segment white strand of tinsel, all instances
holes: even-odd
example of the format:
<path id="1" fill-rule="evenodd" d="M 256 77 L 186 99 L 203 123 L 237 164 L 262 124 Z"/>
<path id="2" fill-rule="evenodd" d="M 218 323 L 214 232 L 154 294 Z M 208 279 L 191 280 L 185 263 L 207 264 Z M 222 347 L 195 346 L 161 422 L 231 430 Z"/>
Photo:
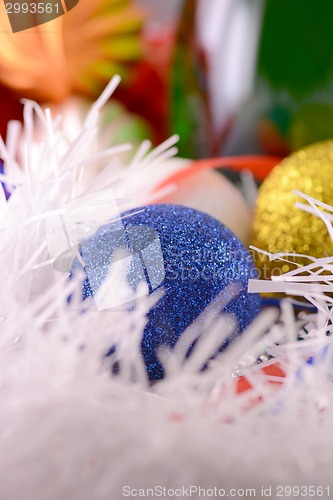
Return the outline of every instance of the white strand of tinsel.
<path id="1" fill-rule="evenodd" d="M 148 310 L 160 296 L 154 295 L 139 301 L 129 314 L 117 309 L 98 312 L 93 300 L 85 302 L 84 309 L 76 292 L 80 289 L 83 277 L 68 281 L 66 270 L 66 258 L 78 254 L 77 243 L 119 212 L 118 206 L 129 208 L 138 206 L 138 200 L 149 202 L 153 184 L 146 172 L 151 163 L 158 169 L 175 151 L 176 136 L 149 154 L 150 144 L 144 141 L 127 169 L 123 166 L 120 179 L 121 154 L 129 149 L 127 144 L 107 151 L 92 151 L 89 145 L 96 135 L 99 111 L 119 82 L 116 76 L 92 108 L 78 137 L 64 147 L 66 140 L 59 117 L 54 119 L 34 102 L 25 101 L 24 134 L 17 123 L 10 124 L 6 144 L 0 140 L 1 157 L 5 160 L 5 172 L 1 179 L 12 193 L 7 202 L 0 188 L 0 304 L 0 500 L 119 500 L 127 494 L 158 498 L 160 489 L 146 491 L 158 486 L 173 491 L 184 488 L 183 497 L 202 498 L 205 494 L 194 488 L 225 490 L 225 496 L 244 497 L 246 489 L 254 489 L 258 499 L 264 486 L 272 488 L 270 498 L 278 498 L 278 486 L 333 487 L 333 368 L 332 323 L 332 299 L 323 292 L 331 289 L 332 258 L 309 259 L 307 283 L 300 275 L 305 269 L 289 273 L 269 283 L 311 301 L 320 312 L 296 318 L 289 299 L 283 303 L 280 315 L 277 309 L 266 309 L 231 346 L 209 363 L 208 369 L 201 371 L 210 356 L 237 324 L 231 317 L 217 316 L 229 296 L 238 292 L 235 286 L 223 291 L 183 335 L 173 352 L 161 350 L 159 355 L 166 372 L 165 378 L 153 385 L 149 384 L 140 350 L 140 344 Z M 80 185 L 83 170 L 96 158 L 106 160 L 105 170 L 91 189 Z M 262 368 L 274 364 L 272 358 L 258 366 L 253 361 L 264 352 L 275 356 L 286 376 L 268 375 Z M 237 394 L 238 375 L 246 376 L 253 389 Z M 304 197 L 316 215 L 331 223 L 325 212 L 316 210 L 320 203 Z M 111 269 L 118 293 L 127 287 L 117 270 Z M 302 498 L 320 497 L 320 490 L 302 489 Z M 297 342 L 297 333 L 310 323 L 309 333 L 304 341 Z M 36 143 L 35 120 L 44 134 Z M 198 341 L 191 357 L 185 356 L 194 339 Z M 118 349 L 107 358 L 103 355 L 114 344 Z M 25 168 L 21 168 L 18 157 L 23 148 Z M 250 286 L 253 290 L 263 285 L 252 280 Z M 59 248 L 55 235 L 63 241 Z M 324 278 L 317 269 L 327 272 Z"/>

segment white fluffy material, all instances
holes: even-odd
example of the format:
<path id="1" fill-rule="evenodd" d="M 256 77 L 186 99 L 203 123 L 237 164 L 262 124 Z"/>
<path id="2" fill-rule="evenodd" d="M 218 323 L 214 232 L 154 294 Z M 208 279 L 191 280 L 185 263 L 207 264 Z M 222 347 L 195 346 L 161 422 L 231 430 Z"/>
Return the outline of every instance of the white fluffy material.
<path id="1" fill-rule="evenodd" d="M 149 297 L 128 315 L 121 311 L 96 311 L 93 301 L 83 315 L 77 300 L 68 305 L 67 296 L 81 285 L 55 269 L 65 270 L 67 261 L 56 258 L 67 248 L 69 255 L 77 255 L 76 246 L 82 236 L 91 233 L 111 216 L 122 202 L 128 208 L 150 200 L 152 182 L 145 172 L 147 167 L 162 168 L 164 160 L 175 153 L 174 138 L 150 154 L 145 142 L 127 171 L 121 164 L 121 147 L 97 156 L 107 160 L 106 169 L 87 189 L 80 184 L 84 171 L 97 154 L 89 149 L 89 143 L 97 132 L 98 112 L 118 82 L 116 77 L 93 107 L 78 137 L 67 145 L 61 130 L 61 121 L 31 102 L 26 102 L 23 169 L 16 163 L 18 144 L 23 142 L 17 124 L 10 124 L 7 145 L 0 143 L 1 155 L 5 161 L 5 181 L 13 190 L 7 203 L 1 192 L 0 233 L 1 276 L 0 393 L 0 500 L 121 500 L 126 487 L 142 490 L 158 486 L 170 489 L 194 487 L 226 489 L 254 488 L 259 499 L 262 485 L 273 487 L 271 498 L 277 498 L 277 486 L 333 486 L 333 429 L 332 350 L 331 299 L 318 288 L 321 277 L 309 282 L 306 296 L 319 307 L 319 313 L 296 320 L 289 302 L 284 302 L 280 319 L 277 311 L 269 309 L 263 312 L 241 337 L 203 372 L 198 371 L 223 337 L 230 335 L 230 321 L 216 318 L 216 311 L 225 301 L 226 293 L 222 293 L 184 335 L 173 353 L 159 353 L 167 374 L 163 381 L 149 385 L 139 347 L 148 309 L 158 297 Z M 264 352 L 273 353 L 286 373 L 284 378 L 269 376 L 252 360 Z M 237 376 L 242 372 L 252 384 L 252 390 L 237 394 Z M 33 109 L 45 135 L 37 145 L 34 141 Z M 312 326 L 306 340 L 297 343 L 297 332 L 310 321 Z M 193 356 L 186 360 L 187 349 L 196 337 L 200 338 Z M 103 355 L 107 348 L 116 343 L 119 349 L 107 359 Z M 115 376 L 110 368 L 117 359 L 121 372 Z M 288 288 L 295 295 L 299 284 L 289 281 Z M 316 262 L 330 271 L 331 260 Z M 204 497 L 193 489 L 192 499 Z M 115 183 L 121 172 L 123 179 Z M 312 364 L 306 362 L 312 356 Z"/>

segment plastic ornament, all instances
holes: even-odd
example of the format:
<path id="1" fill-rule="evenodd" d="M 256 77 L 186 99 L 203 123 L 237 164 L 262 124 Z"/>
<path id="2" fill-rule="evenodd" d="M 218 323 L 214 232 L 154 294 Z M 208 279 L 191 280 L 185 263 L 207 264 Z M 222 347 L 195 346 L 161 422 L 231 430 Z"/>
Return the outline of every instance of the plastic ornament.
<path id="1" fill-rule="evenodd" d="M 333 204 L 333 141 L 328 141 L 309 146 L 294 153 L 275 167 L 260 188 L 254 216 L 253 233 L 253 246 L 270 253 L 287 253 L 307 255 L 319 258 L 333 253 L 333 246 L 325 224 L 321 219 L 306 211 L 301 210 L 294 205 L 301 200 L 292 191 L 297 190 L 327 204 Z M 272 274 L 279 275 L 295 268 L 295 264 L 277 260 L 270 261 L 268 256 L 255 252 L 255 259 L 262 279 L 269 279 Z M 308 259 L 299 258 L 295 259 L 291 256 L 289 260 L 301 263 L 309 263 Z"/>
<path id="2" fill-rule="evenodd" d="M 250 242 L 252 219 L 251 211 L 246 202 L 241 192 L 224 176 L 213 170 L 204 170 L 193 174 L 187 178 L 175 183 L 175 191 L 164 198 L 159 202 L 181 205 L 202 211 L 210 215 L 220 221 L 225 225 L 247 246 Z"/>
<path id="3" fill-rule="evenodd" d="M 247 246 L 250 240 L 252 221 L 252 208 L 257 195 L 257 190 L 254 178 L 258 178 L 261 182 L 279 162 L 280 158 L 259 156 L 241 156 L 235 157 L 212 158 L 194 161 L 179 160 L 179 165 L 177 170 L 169 175 L 165 175 L 161 182 L 156 183 L 155 190 L 168 190 L 167 194 L 158 199 L 158 203 L 166 203 L 179 204 L 203 211 L 219 220 L 233 231 L 238 238 Z M 227 175 L 231 178 L 239 177 L 242 179 L 251 177 L 251 184 L 244 197 L 241 191 L 234 186 L 233 182 L 228 181 Z M 166 168 L 155 169 L 152 175 L 160 174 L 171 170 L 169 163 Z M 228 168 L 228 173 L 224 175 L 224 168 Z"/>
<path id="4" fill-rule="evenodd" d="M 251 157 L 235 157 L 215 158 L 193 161 L 177 157 L 170 158 L 169 153 L 158 165 L 155 160 L 145 166 L 145 175 L 131 167 L 124 178 L 122 184 L 127 186 L 125 190 L 120 186 L 117 187 L 117 197 L 128 197 L 131 192 L 131 208 L 138 206 L 157 203 L 164 203 L 179 204 L 203 211 L 218 219 L 233 231 L 247 247 L 249 243 L 249 236 L 252 223 L 252 211 L 257 195 L 257 188 L 254 177 L 261 180 L 280 162 L 281 158 L 255 156 Z M 212 169 L 218 169 L 219 173 L 223 167 L 230 167 L 235 175 L 240 174 L 245 194 L 244 198 L 223 175 L 217 175 Z M 173 136 L 164 143 L 177 154 L 178 136 Z M 90 171 L 96 170 L 95 165 L 90 167 Z M 208 171 L 209 175 L 204 174 Z M 138 193 L 142 194 L 139 198 Z"/>
<path id="5" fill-rule="evenodd" d="M 83 287 L 83 298 L 94 296 L 98 308 L 108 309 L 107 296 L 102 305 L 98 298 L 101 290 L 108 290 L 107 278 L 112 263 L 119 262 L 121 253 L 124 261 L 132 254 L 132 259 L 127 272 L 127 278 L 132 289 L 137 291 L 142 283 L 146 288 L 146 293 L 152 294 L 164 288 L 164 294 L 148 313 L 148 322 L 144 331 L 141 347 L 150 380 L 154 380 L 163 377 L 163 369 L 157 355 L 157 350 L 164 346 L 173 349 L 182 334 L 221 291 L 230 283 L 240 287 L 236 294 L 230 296 L 230 303 L 220 312 L 231 313 L 236 317 L 238 324 L 228 341 L 236 337 L 245 329 L 258 313 L 260 309 L 260 300 L 258 294 L 247 294 L 247 285 L 249 277 L 256 277 L 257 273 L 250 255 L 233 233 L 218 221 L 210 216 L 196 210 L 176 205 L 151 205 L 122 214 L 122 226 L 117 222 L 101 227 L 94 236 L 81 242 L 80 252 L 85 265 L 84 269 L 87 277 Z M 81 266 L 76 259 L 72 272 Z M 225 347 L 227 343 L 221 340 L 221 348 Z"/>
<path id="6" fill-rule="evenodd" d="M 208 158 L 194 161 L 185 168 L 184 168 L 174 176 L 165 179 L 162 185 L 163 187 L 173 182 L 179 182 L 187 179 L 189 175 L 208 169 L 226 169 L 233 170 L 237 173 L 241 173 L 247 170 L 251 172 L 254 177 L 260 181 L 263 181 L 276 165 L 280 163 L 281 159 L 280 157 L 276 157 L 251 155 L 249 156 L 243 155 L 239 156 Z"/>

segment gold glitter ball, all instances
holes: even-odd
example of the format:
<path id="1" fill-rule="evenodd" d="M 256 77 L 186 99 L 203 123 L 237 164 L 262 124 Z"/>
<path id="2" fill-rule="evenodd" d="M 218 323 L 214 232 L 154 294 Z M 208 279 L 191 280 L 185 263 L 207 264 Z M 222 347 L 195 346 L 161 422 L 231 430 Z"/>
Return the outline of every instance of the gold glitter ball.
<path id="1" fill-rule="evenodd" d="M 323 257 L 327 255 L 333 255 L 333 245 L 323 221 L 315 216 L 295 207 L 296 202 L 306 202 L 291 192 L 296 189 L 320 201 L 333 205 L 333 140 L 311 145 L 293 154 L 284 160 L 274 169 L 261 186 L 255 210 L 252 244 L 260 249 L 273 253 L 283 252 L 303 254 L 316 257 Z M 262 279 L 269 279 L 271 275 L 277 275 L 287 272 L 296 266 L 282 261 L 269 261 L 269 258 L 254 251 L 254 257 Z M 294 259 L 300 264 L 310 263 L 307 259 Z"/>

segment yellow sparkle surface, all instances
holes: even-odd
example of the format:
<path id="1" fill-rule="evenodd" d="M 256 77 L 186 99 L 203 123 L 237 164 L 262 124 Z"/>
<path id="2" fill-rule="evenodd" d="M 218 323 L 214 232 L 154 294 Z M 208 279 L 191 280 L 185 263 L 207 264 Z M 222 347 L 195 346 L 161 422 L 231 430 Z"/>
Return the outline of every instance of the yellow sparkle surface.
<path id="1" fill-rule="evenodd" d="M 333 141 L 328 141 L 309 146 L 293 154 L 281 162 L 271 173 L 261 186 L 255 210 L 252 244 L 261 249 L 272 253 L 283 252 L 304 254 L 316 257 L 322 257 L 328 255 L 333 255 L 333 246 L 324 223 L 318 218 L 295 207 L 296 202 L 306 202 L 291 192 L 296 189 L 320 201 L 333 205 Z M 262 279 L 268 279 L 273 274 L 280 274 L 293 268 L 294 266 L 281 261 L 274 261 L 270 262 L 268 258 L 255 252 L 254 257 Z"/>

